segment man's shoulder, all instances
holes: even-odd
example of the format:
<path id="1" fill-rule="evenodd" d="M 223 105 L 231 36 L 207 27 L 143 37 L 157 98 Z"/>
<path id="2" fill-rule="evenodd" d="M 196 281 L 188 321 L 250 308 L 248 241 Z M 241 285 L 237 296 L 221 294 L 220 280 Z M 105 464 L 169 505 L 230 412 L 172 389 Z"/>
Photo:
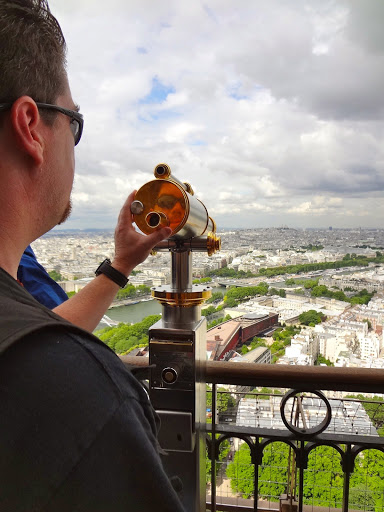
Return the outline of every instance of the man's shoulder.
<path id="1" fill-rule="evenodd" d="M 104 389 L 114 394 L 119 401 L 132 398 L 146 404 L 148 401 L 147 396 L 141 385 L 113 351 L 98 338 L 90 333 L 70 324 L 58 324 L 48 325 L 21 337 L 7 352 L 17 353 L 18 361 L 23 360 L 46 362 L 51 369 L 55 368 L 56 379 L 65 377 L 80 381 L 74 391 L 78 393 L 89 385 L 92 391 L 100 382 Z M 63 369 L 64 375 L 60 374 Z"/>
<path id="2" fill-rule="evenodd" d="M 18 284 L 10 275 L 0 268 L 0 354 L 9 349 L 13 344 L 17 343 L 22 339 L 31 334 L 38 331 L 47 331 L 47 329 L 55 329 L 59 332 L 66 331 L 80 334 L 85 338 L 90 337 L 95 338 L 89 333 L 69 322 L 41 304 Z"/>

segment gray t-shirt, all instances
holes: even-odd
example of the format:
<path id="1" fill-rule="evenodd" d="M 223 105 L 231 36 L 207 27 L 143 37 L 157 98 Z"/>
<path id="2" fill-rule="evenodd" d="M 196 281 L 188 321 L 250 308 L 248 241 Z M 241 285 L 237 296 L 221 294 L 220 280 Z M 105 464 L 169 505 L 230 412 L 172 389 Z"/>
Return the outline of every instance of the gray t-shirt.
<path id="1" fill-rule="evenodd" d="M 0 510 L 16 512 L 176 512 L 184 510 L 176 493 L 163 469 L 157 446 L 156 416 L 143 387 L 112 351 L 97 339 L 71 330 L 63 324 L 55 326 L 49 326 L 27 334 L 6 348 L 0 357 Z M 6 333 L 7 319 L 0 309 L 0 333 Z M 4 299 L 4 271 L 0 275 L 0 307 Z M 13 312 L 20 304 L 20 325 L 24 324 L 23 305 L 15 301 Z M 26 299 L 29 307 L 33 309 L 33 303 Z M 13 286 L 6 276 L 7 286 Z M 20 292 L 15 288 L 15 297 Z"/>

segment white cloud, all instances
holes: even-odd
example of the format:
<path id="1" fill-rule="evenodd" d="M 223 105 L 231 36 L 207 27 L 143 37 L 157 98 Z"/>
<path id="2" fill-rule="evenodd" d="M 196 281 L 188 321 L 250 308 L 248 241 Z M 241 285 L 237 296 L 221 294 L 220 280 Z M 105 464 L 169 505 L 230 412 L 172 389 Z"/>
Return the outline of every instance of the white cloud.
<path id="1" fill-rule="evenodd" d="M 342 208 L 343 204 L 342 199 L 335 197 L 331 198 L 323 196 L 316 196 L 310 201 L 306 201 L 293 207 L 288 210 L 289 213 L 295 213 L 317 215 L 322 215 L 326 214 L 331 215 L 336 210 Z"/>
<path id="2" fill-rule="evenodd" d="M 384 191 L 384 38 L 381 23 L 384 7 L 378 0 L 342 0 L 338 1 L 298 0 L 294 2 L 262 0 L 212 0 L 207 8 L 202 2 L 167 2 L 110 0 L 107 6 L 98 0 L 50 0 L 51 9 L 60 21 L 68 43 L 68 69 L 73 94 L 85 116 L 84 138 L 77 149 L 77 177 L 74 193 L 74 215 L 67 225 L 91 227 L 100 220 L 99 209 L 112 226 L 125 195 L 152 178 L 153 167 L 160 162 L 168 162 L 177 178 L 191 183 L 198 197 L 204 200 L 219 226 L 261 226 L 289 224 L 294 226 L 355 225 L 380 226 Z"/>

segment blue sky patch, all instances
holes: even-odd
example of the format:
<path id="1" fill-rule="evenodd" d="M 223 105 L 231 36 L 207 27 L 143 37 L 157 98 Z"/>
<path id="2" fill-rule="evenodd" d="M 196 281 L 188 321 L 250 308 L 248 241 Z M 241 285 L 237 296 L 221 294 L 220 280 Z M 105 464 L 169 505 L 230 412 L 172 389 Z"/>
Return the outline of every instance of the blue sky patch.
<path id="1" fill-rule="evenodd" d="M 206 142 L 202 140 L 198 139 L 195 139 L 191 141 L 190 140 L 189 145 L 194 146 L 205 146 L 206 144 Z"/>
<path id="2" fill-rule="evenodd" d="M 149 112 L 146 116 L 140 115 L 139 114 L 138 119 L 140 122 L 147 123 L 151 123 L 175 118 L 180 117 L 181 114 L 177 113 L 176 112 L 167 110 L 168 111 L 163 111 L 152 113 L 154 112 Z"/>
<path id="3" fill-rule="evenodd" d="M 161 103 L 165 101 L 168 95 L 175 92 L 175 89 L 171 86 L 167 86 L 163 84 L 155 77 L 152 81 L 152 87 L 150 93 L 139 101 L 140 104 L 148 104 Z"/>
<path id="4" fill-rule="evenodd" d="M 240 82 L 236 82 L 231 84 L 230 84 L 228 88 L 227 87 L 228 96 L 236 100 L 239 100 L 248 99 L 248 96 L 243 93 L 242 92 L 242 83 Z"/>
<path id="5" fill-rule="evenodd" d="M 240 100 L 249 99 L 249 97 L 245 95 L 238 93 L 240 92 L 231 91 L 230 93 L 229 91 L 229 96 L 234 99 L 236 100 Z"/>

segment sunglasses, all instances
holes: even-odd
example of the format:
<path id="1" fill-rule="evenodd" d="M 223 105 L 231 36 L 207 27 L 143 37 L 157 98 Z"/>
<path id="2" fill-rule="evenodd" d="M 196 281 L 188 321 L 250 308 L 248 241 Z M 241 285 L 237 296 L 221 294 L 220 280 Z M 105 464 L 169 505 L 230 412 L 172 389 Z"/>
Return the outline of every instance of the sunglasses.
<path id="1" fill-rule="evenodd" d="M 76 145 L 78 144 L 81 138 L 83 130 L 84 123 L 84 119 L 82 115 L 78 112 L 54 105 L 45 103 L 36 102 L 36 105 L 38 108 L 54 110 L 59 112 L 67 116 L 71 119 L 70 122 L 70 128 L 74 138 L 75 144 Z M 12 107 L 13 103 L 0 103 L 0 112 L 8 110 Z"/>

